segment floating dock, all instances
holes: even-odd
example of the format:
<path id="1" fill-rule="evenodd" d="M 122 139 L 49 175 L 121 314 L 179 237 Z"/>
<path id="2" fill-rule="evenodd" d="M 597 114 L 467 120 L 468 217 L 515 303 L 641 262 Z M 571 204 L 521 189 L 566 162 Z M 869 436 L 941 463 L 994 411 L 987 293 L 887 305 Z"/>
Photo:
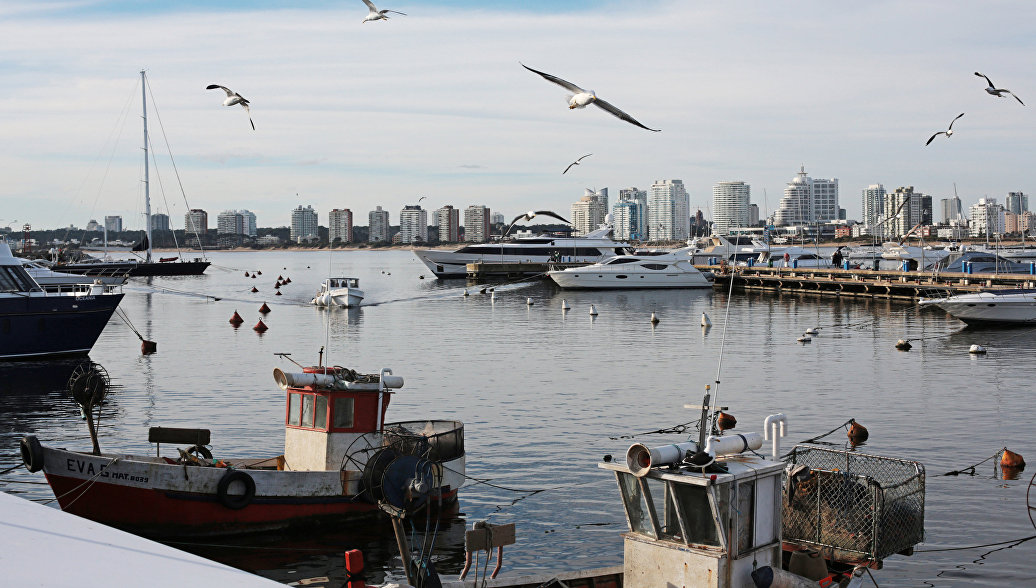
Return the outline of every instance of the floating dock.
<path id="1" fill-rule="evenodd" d="M 798 268 L 736 267 L 713 265 L 697 265 L 698 270 L 714 272 L 716 288 L 729 288 L 731 279 L 735 289 L 818 294 L 827 296 L 860 297 L 914 300 L 923 297 L 940 297 L 977 292 L 988 289 L 1036 289 L 1036 274 L 970 274 L 955 272 L 926 273 L 903 271 L 820 268 Z"/>

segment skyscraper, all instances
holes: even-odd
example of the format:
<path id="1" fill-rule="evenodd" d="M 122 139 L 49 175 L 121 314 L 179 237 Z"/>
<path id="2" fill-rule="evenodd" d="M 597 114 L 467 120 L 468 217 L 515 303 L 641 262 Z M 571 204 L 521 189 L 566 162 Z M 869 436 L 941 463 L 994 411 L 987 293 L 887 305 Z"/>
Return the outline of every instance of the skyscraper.
<path id="1" fill-rule="evenodd" d="M 244 217 L 237 211 L 232 211 L 228 210 L 220 213 L 217 217 L 217 234 L 222 235 L 226 234 L 233 235 L 240 235 L 245 234 Z"/>
<path id="2" fill-rule="evenodd" d="M 596 229 L 603 223 L 608 212 L 607 203 L 607 187 L 597 191 L 587 188 L 584 195 L 579 202 L 571 204 L 571 220 L 574 235 L 585 235 Z"/>
<path id="3" fill-rule="evenodd" d="M 996 198 L 980 198 L 978 202 L 970 207 L 970 215 L 971 221 L 969 225 L 971 237 L 982 237 L 1005 234 L 1006 228 L 1005 208 L 997 203 Z"/>
<path id="4" fill-rule="evenodd" d="M 716 183 L 713 188 L 713 232 L 718 235 L 729 235 L 732 228 L 749 226 L 750 186 L 742 181 L 730 181 Z"/>
<path id="5" fill-rule="evenodd" d="M 470 205 L 465 209 L 464 214 L 465 241 L 473 243 L 484 242 L 489 241 L 490 233 L 490 218 L 495 218 L 500 217 L 499 223 L 503 224 L 505 221 L 502 214 L 498 213 L 491 215 L 489 208 L 483 205 Z"/>
<path id="6" fill-rule="evenodd" d="M 115 233 L 122 232 L 123 228 L 122 223 L 122 217 L 117 215 L 113 215 L 111 216 L 105 216 L 104 222 L 105 230 L 109 233 Z"/>
<path id="7" fill-rule="evenodd" d="M 201 209 L 191 209 L 185 215 L 185 232 L 189 235 L 197 234 L 203 236 L 208 232 L 208 219 L 207 212 Z"/>
<path id="8" fill-rule="evenodd" d="M 446 205 L 434 211 L 435 221 L 435 225 L 438 231 L 438 238 L 441 243 L 453 243 L 459 241 L 459 210 L 450 205 Z"/>
<path id="9" fill-rule="evenodd" d="M 955 196 L 953 198 L 941 199 L 942 217 L 942 224 L 951 224 L 951 221 L 956 220 L 963 217 L 963 212 L 961 202 L 959 198 Z"/>
<path id="10" fill-rule="evenodd" d="M 427 211 L 421 208 L 420 205 L 405 205 L 403 209 L 400 213 L 400 229 L 399 234 L 401 243 L 406 243 L 427 242 L 428 238 L 428 232 Z"/>
<path id="11" fill-rule="evenodd" d="M 1019 215 L 1029 210 L 1028 205 L 1028 196 L 1021 192 L 1009 192 L 1006 201 L 1006 207 L 1007 211 L 1017 215 Z"/>
<path id="12" fill-rule="evenodd" d="M 317 213 L 310 204 L 304 208 L 300 205 L 291 212 L 290 240 L 300 243 L 306 240 L 312 240 L 319 238 L 318 217 Z"/>
<path id="13" fill-rule="evenodd" d="M 165 231 L 170 230 L 169 217 L 167 214 L 159 213 L 151 215 L 151 225 L 152 231 L 160 230 Z"/>
<path id="14" fill-rule="evenodd" d="M 778 209 L 775 214 L 775 225 L 805 225 L 839 219 L 838 188 L 838 180 L 820 179 L 809 178 L 802 166 L 799 173 L 786 187 Z"/>
<path id="15" fill-rule="evenodd" d="M 337 239 L 340 244 L 347 244 L 353 242 L 353 216 L 350 209 L 336 209 L 329 211 L 329 240 L 332 244 Z"/>
<path id="16" fill-rule="evenodd" d="M 381 206 L 377 206 L 375 210 L 369 212 L 369 223 L 368 242 L 384 242 L 389 241 L 390 237 L 389 232 L 390 228 L 388 211 L 383 210 Z"/>
<path id="17" fill-rule="evenodd" d="M 865 227 L 871 229 L 872 233 L 880 233 L 881 228 L 877 225 L 884 219 L 884 204 L 885 190 L 882 184 L 873 184 L 862 190 L 862 197 L 863 223 Z"/>
<path id="18" fill-rule="evenodd" d="M 648 197 L 647 224 L 648 239 L 652 241 L 686 240 L 689 236 L 689 197 L 681 179 L 657 180 L 651 186 Z"/>
<path id="19" fill-rule="evenodd" d="M 639 240 L 647 238 L 646 227 L 647 201 L 647 191 L 639 190 L 635 187 L 619 190 L 618 202 L 612 208 L 614 238 L 621 240 Z"/>
<path id="20" fill-rule="evenodd" d="M 884 203 L 884 224 L 878 228 L 878 234 L 882 236 L 903 236 L 922 220 L 922 208 L 921 193 L 915 193 L 913 186 L 897 187 L 894 192 L 886 193 Z"/>
<path id="21" fill-rule="evenodd" d="M 252 237 L 257 237 L 257 226 L 255 213 L 247 210 L 239 210 L 238 212 L 243 218 L 243 234 Z"/>

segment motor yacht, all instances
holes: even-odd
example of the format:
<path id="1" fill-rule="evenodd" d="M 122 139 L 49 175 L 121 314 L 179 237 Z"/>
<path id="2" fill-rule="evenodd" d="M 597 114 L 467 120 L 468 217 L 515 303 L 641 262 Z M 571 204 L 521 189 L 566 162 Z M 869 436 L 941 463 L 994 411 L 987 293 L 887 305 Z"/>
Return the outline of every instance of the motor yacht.
<path id="1" fill-rule="evenodd" d="M 320 290 L 313 299 L 311 303 L 317 306 L 326 307 L 337 306 L 349 308 L 359 306 L 364 297 L 364 292 L 358 288 L 358 278 L 339 277 L 325 279 Z"/>
<path id="2" fill-rule="evenodd" d="M 667 252 L 647 252 L 636 255 L 618 255 L 588 266 L 552 270 L 547 273 L 560 287 L 570 289 L 623 289 L 646 288 L 689 288 L 710 287 L 712 283 L 710 277 L 697 269 L 692 261 L 696 247 L 687 247 Z"/>
<path id="3" fill-rule="evenodd" d="M 988 290 L 976 293 L 958 295 L 941 298 L 921 298 L 918 303 L 921 307 L 934 306 L 943 309 L 952 316 L 969 324 L 1036 324 L 1036 289 L 1003 289 L 1001 290 Z"/>

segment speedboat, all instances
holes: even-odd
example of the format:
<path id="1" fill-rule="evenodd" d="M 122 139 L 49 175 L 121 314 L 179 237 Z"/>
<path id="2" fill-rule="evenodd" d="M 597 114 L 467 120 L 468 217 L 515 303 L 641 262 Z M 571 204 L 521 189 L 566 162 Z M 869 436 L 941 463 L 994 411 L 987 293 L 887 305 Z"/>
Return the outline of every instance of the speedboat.
<path id="1" fill-rule="evenodd" d="M 969 324 L 1036 324 L 1036 289 L 1003 289 L 1001 290 L 987 290 L 976 293 L 958 295 L 941 298 L 921 298 L 918 303 L 921 307 L 934 306 L 943 309 L 952 316 Z"/>
<path id="2" fill-rule="evenodd" d="M 560 287 L 572 289 L 622 289 L 645 288 L 688 288 L 711 287 L 712 283 L 708 276 L 696 268 L 693 262 L 695 247 L 687 247 L 676 250 L 652 254 L 628 255 L 618 255 L 588 266 L 552 270 L 547 273 Z"/>
<path id="3" fill-rule="evenodd" d="M 87 354 L 100 335 L 123 297 L 120 287 L 101 284 L 77 284 L 58 292 L 51 292 L 44 289 L 30 276 L 18 259 L 13 256 L 8 243 L 0 241 L 0 359 L 20 359 Z"/>
<path id="4" fill-rule="evenodd" d="M 337 306 L 349 308 L 359 306 L 364 297 L 364 292 L 358 288 L 358 279 L 347 277 L 327 278 L 321 286 L 320 290 L 310 303 L 317 306 L 326 307 Z"/>
<path id="5" fill-rule="evenodd" d="M 439 278 L 466 277 L 466 264 L 479 262 L 492 263 L 512 262 L 539 263 L 545 264 L 555 261 L 574 263 L 595 263 L 612 256 L 629 253 L 633 250 L 628 243 L 614 241 L 611 237 L 612 227 L 604 226 L 581 237 L 556 237 L 546 236 L 522 237 L 513 240 L 494 243 L 480 243 L 467 245 L 454 251 L 440 250 L 414 250 L 415 255 Z"/>

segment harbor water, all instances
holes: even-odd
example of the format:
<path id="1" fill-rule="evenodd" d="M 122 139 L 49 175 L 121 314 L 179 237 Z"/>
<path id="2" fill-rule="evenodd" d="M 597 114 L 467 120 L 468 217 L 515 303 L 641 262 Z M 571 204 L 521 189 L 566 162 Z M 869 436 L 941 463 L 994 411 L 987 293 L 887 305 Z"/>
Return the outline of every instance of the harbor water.
<path id="1" fill-rule="evenodd" d="M 783 447 L 837 428 L 852 417 L 870 429 L 870 439 L 857 451 L 921 461 L 927 470 L 926 535 L 913 557 L 892 556 L 876 576 L 881 586 L 1029 585 L 1036 583 L 1036 541 L 1001 543 L 1034 535 L 1025 502 L 1033 465 L 1015 480 L 996 479 L 992 460 L 979 465 L 976 475 L 943 476 L 989 457 L 1003 446 L 1036 460 L 1036 439 L 1033 435 L 1035 328 L 971 330 L 943 313 L 902 302 L 697 290 L 562 291 L 543 281 L 498 285 L 494 297 L 460 280 L 435 280 L 408 250 L 325 252 L 216 252 L 204 277 L 131 279 L 121 309 L 144 338 L 158 342 L 158 354 L 141 356 L 138 335 L 114 317 L 90 354 L 118 386 L 101 416 L 100 441 L 103 450 L 150 454 L 149 426 L 209 428 L 215 457 L 269 457 L 283 453 L 284 395 L 273 382 L 272 369 L 293 367 L 274 353 L 287 353 L 304 365 L 314 365 L 323 345 L 326 362 L 373 374 L 387 366 L 407 382 L 392 401 L 387 420 L 456 419 L 465 422 L 469 485 L 461 490 L 457 511 L 437 529 L 436 564 L 440 574 L 454 576 L 463 565 L 463 529 L 475 520 L 517 524 L 517 544 L 505 550 L 504 573 L 620 565 L 625 519 L 613 475 L 595 467 L 605 454 L 621 456 L 634 440 L 654 446 L 684 440 L 693 432 L 633 435 L 693 422 L 699 417 L 683 404 L 699 404 L 707 383 L 738 420 L 736 431 L 761 431 L 764 417 L 782 411 L 790 421 Z M 369 520 L 305 533 L 275 534 L 169 544 L 285 583 L 326 576 L 330 587 L 344 583 L 343 551 L 363 549 L 371 582 L 400 581 L 403 573 L 389 522 Z M 50 446 L 89 450 L 87 428 L 64 388 L 76 361 L 0 363 L 0 469 L 18 464 L 18 438 L 31 433 Z M 328 275 L 358 277 L 366 296 L 360 309 L 322 310 L 308 303 Z M 42 475 L 19 468 L 0 476 L 0 490 L 41 502 L 54 498 Z M 252 331 L 263 301 L 271 306 L 265 335 Z M 820 327 L 810 344 L 795 342 L 809 327 Z M 846 433 L 841 428 L 823 440 L 843 445 Z M 246 322 L 236 330 L 227 321 L 236 310 Z M 895 350 L 897 339 L 912 339 L 911 351 Z M 984 356 L 967 353 L 973 343 L 989 349 Z M 292 279 L 275 296 L 277 275 Z M 703 311 L 713 320 L 711 330 L 699 326 Z"/>

